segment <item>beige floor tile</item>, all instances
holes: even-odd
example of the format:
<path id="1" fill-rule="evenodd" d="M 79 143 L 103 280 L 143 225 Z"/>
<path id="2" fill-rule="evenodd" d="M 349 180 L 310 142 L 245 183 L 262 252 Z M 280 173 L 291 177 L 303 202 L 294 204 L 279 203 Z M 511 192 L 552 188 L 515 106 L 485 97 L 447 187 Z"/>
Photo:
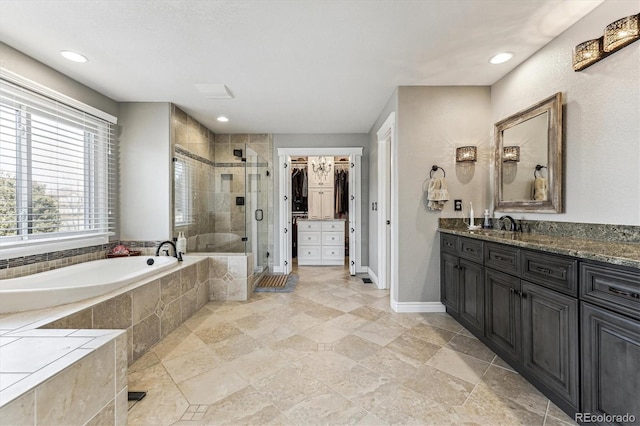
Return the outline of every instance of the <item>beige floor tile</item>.
<path id="1" fill-rule="evenodd" d="M 443 346 L 456 335 L 456 333 L 440 328 L 424 324 L 418 324 L 405 333 L 405 335 L 415 337 L 440 346 Z"/>
<path id="2" fill-rule="evenodd" d="M 420 367 L 440 349 L 440 346 L 428 342 L 411 335 L 403 334 L 388 344 L 386 348 L 395 352 L 403 356 L 404 361 L 416 367 Z"/>
<path id="3" fill-rule="evenodd" d="M 317 393 L 308 397 L 285 412 L 286 416 L 290 418 L 294 423 L 301 425 L 320 424 L 325 425 L 348 424 L 354 424 L 363 419 L 367 414 L 367 412 L 338 394 L 329 390 L 330 391 Z"/>
<path id="4" fill-rule="evenodd" d="M 389 424 L 385 422 L 381 419 L 374 415 L 370 413 L 362 419 L 356 424 L 359 426 L 384 426 Z"/>
<path id="5" fill-rule="evenodd" d="M 263 396 L 252 387 L 249 386 L 211 405 L 207 411 L 204 417 L 199 423 L 207 425 L 258 425 L 281 424 L 287 424 L 282 418 L 282 413 Z"/>
<path id="6" fill-rule="evenodd" d="M 471 393 L 475 385 L 427 365 L 424 365 L 418 369 L 413 377 L 403 383 L 405 386 L 430 399 L 444 405 L 454 406 L 463 404 Z"/>
<path id="7" fill-rule="evenodd" d="M 207 345 L 213 344 L 227 339 L 233 336 L 241 334 L 243 332 L 231 322 L 226 321 L 224 322 L 217 323 L 210 325 L 206 323 L 197 328 L 193 333 L 202 340 Z"/>
<path id="8" fill-rule="evenodd" d="M 517 373 L 501 368 L 492 365 L 486 372 L 482 378 L 482 383 L 488 387 L 493 393 L 502 397 L 510 399 L 528 410 L 544 415 L 547 410 L 548 399 L 543 395 L 532 385 Z"/>
<path id="9" fill-rule="evenodd" d="M 349 400 L 367 411 L 371 411 L 400 386 L 400 384 L 389 378 L 381 375 L 361 366 L 357 366 L 351 369 L 349 376 L 344 377 L 339 381 L 330 383 L 331 388 Z"/>
<path id="10" fill-rule="evenodd" d="M 134 405 L 128 412 L 128 425 L 169 425 L 179 420 L 189 405 L 189 404 L 162 365 L 159 364 L 155 366 L 136 373 L 129 374 L 129 385 L 128 389 L 132 391 L 142 390 L 147 392 L 146 397 Z"/>
<path id="11" fill-rule="evenodd" d="M 232 336 L 228 339 L 209 345 L 209 347 L 220 360 L 226 361 L 230 361 L 259 349 L 263 347 L 264 345 L 255 339 L 243 333 L 241 334 Z"/>
<path id="12" fill-rule="evenodd" d="M 492 351 L 485 345 L 477 339 L 458 334 L 451 339 L 445 346 L 445 347 L 482 360 L 486 362 L 490 362 L 495 358 L 495 353 Z"/>
<path id="13" fill-rule="evenodd" d="M 439 425 L 460 424 L 458 416 L 453 408 L 444 406 L 419 394 L 405 387 L 400 387 L 390 394 L 388 398 L 381 402 L 372 412 L 372 413 L 384 422 L 394 425 Z"/>
<path id="14" fill-rule="evenodd" d="M 422 318 L 425 323 L 432 326 L 451 331 L 457 333 L 463 330 L 464 327 L 449 315 L 446 313 L 426 313 L 422 314 Z"/>
<path id="15" fill-rule="evenodd" d="M 215 355 L 213 351 L 210 348 L 206 347 L 205 348 L 167 360 L 163 363 L 166 369 L 176 383 L 180 382 L 210 370 L 214 368 L 220 364 L 220 360 Z"/>
<path id="16" fill-rule="evenodd" d="M 480 360 L 458 352 L 445 348 L 441 348 L 437 353 L 426 362 L 426 365 L 436 368 L 444 372 L 473 384 L 479 383 L 483 375 L 488 368 L 490 364 Z"/>
<path id="17" fill-rule="evenodd" d="M 243 378 L 227 365 L 223 364 L 202 374 L 192 377 L 176 384 L 190 404 L 203 404 L 207 405 L 212 404 L 248 386 L 248 381 Z"/>
<path id="18" fill-rule="evenodd" d="M 153 351 L 149 351 L 142 356 L 138 359 L 132 364 L 128 368 L 128 374 L 141 371 L 159 364 L 161 362 L 157 355 Z"/>
<path id="19" fill-rule="evenodd" d="M 285 354 L 292 362 L 307 355 L 318 351 L 318 343 L 300 335 L 295 335 L 285 339 L 281 340 L 270 345 L 273 350 Z"/>
<path id="20" fill-rule="evenodd" d="M 263 395 L 269 399 L 278 409 L 285 411 L 302 401 L 309 396 L 316 393 L 326 393 L 331 390 L 324 384 L 314 378 L 311 374 L 301 367 L 295 366 L 291 366 L 282 369 L 272 375 L 253 383 L 253 387 Z"/>
<path id="21" fill-rule="evenodd" d="M 353 334 L 377 344 L 384 347 L 386 345 L 402 334 L 408 329 L 400 325 L 385 317 L 384 317 L 365 325 L 354 331 Z"/>
<path id="22" fill-rule="evenodd" d="M 306 337 L 318 343 L 333 343 L 343 338 L 349 334 L 349 332 L 330 324 L 331 323 L 327 322 L 326 323 L 316 326 L 305 331 L 301 334 Z"/>
<path id="23" fill-rule="evenodd" d="M 152 350 L 161 360 L 165 361 L 206 347 L 206 344 L 189 329 L 184 325 L 179 327 L 155 345 Z"/>
<path id="24" fill-rule="evenodd" d="M 242 356 L 228 363 L 227 364 L 248 381 L 253 382 L 273 374 L 282 368 L 291 364 L 291 359 L 283 353 L 275 351 L 269 347 L 265 348 Z"/>
<path id="25" fill-rule="evenodd" d="M 530 411 L 508 398 L 498 395 L 482 382 L 474 388 L 471 395 L 464 404 L 456 409 L 462 421 L 480 424 L 501 425 L 523 425 L 532 426 L 537 425 L 542 426 L 544 421 L 544 415 Z"/>
<path id="26" fill-rule="evenodd" d="M 344 314 L 325 322 L 328 324 L 349 332 L 351 332 L 371 322 L 367 320 L 349 313 Z"/>
<path id="27" fill-rule="evenodd" d="M 492 365 L 496 366 L 515 372 L 515 370 L 505 361 L 499 356 L 496 356 L 492 362 Z"/>
<path id="28" fill-rule="evenodd" d="M 354 315 L 370 321 L 375 321 L 384 316 L 388 315 L 388 313 L 370 306 L 363 306 L 349 312 L 352 315 Z"/>
<path id="29" fill-rule="evenodd" d="M 369 369 L 379 374 L 389 377 L 394 377 L 398 382 L 403 382 L 415 376 L 417 368 L 406 361 L 404 356 L 386 348 L 383 348 L 375 354 L 361 361 L 360 364 Z"/>
<path id="30" fill-rule="evenodd" d="M 329 351 L 322 351 L 307 355 L 296 362 L 296 365 L 303 369 L 310 374 L 316 379 L 324 383 L 331 383 L 341 380 L 349 375 L 351 370 L 358 365 L 356 362 L 335 352 Z"/>
<path id="31" fill-rule="evenodd" d="M 383 347 L 377 344 L 361 338 L 352 334 L 350 334 L 335 342 L 333 346 L 334 351 L 355 361 L 360 361 L 378 352 Z"/>
<path id="32" fill-rule="evenodd" d="M 568 415 L 557 406 L 557 405 L 550 401 L 547 410 L 547 416 L 545 420 L 545 426 L 552 420 L 558 420 L 565 424 L 575 425 L 577 424 L 573 419 L 573 418 Z"/>

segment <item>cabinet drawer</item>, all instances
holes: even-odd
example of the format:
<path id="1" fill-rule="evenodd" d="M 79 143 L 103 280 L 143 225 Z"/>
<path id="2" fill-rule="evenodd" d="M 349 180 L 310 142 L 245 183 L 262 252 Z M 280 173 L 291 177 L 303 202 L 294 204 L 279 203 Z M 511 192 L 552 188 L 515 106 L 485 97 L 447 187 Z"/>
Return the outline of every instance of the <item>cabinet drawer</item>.
<path id="1" fill-rule="evenodd" d="M 321 233 L 317 232 L 299 231 L 298 236 L 298 246 L 309 245 L 321 245 Z"/>
<path id="2" fill-rule="evenodd" d="M 311 246 L 307 247 L 298 247 L 298 261 L 313 260 L 321 260 L 321 248 L 318 246 Z"/>
<path id="3" fill-rule="evenodd" d="M 298 221 L 298 229 L 301 231 L 321 231 L 321 226 L 322 222 L 320 221 Z"/>
<path id="4" fill-rule="evenodd" d="M 344 247 L 339 247 L 335 246 L 337 247 L 323 247 L 322 250 L 322 260 L 344 260 Z"/>
<path id="5" fill-rule="evenodd" d="M 483 262 L 483 251 L 484 243 L 478 240 L 467 238 L 459 238 L 459 244 L 458 255 L 469 260 L 482 264 Z"/>
<path id="6" fill-rule="evenodd" d="M 580 268 L 580 295 L 581 299 L 606 307 L 614 311 L 640 319 L 640 270 L 636 269 L 630 269 L 608 265 L 604 265 L 593 263 L 582 262 Z"/>
<path id="7" fill-rule="evenodd" d="M 487 266 L 497 270 L 515 275 L 519 275 L 521 270 L 520 265 L 520 250 L 516 248 L 490 243 L 485 243 L 485 266 Z"/>
<path id="8" fill-rule="evenodd" d="M 322 246 L 337 246 L 344 245 L 344 232 L 322 232 Z"/>
<path id="9" fill-rule="evenodd" d="M 326 231 L 330 231 L 343 232 L 345 227 L 344 223 L 346 222 L 342 221 L 324 221 L 322 222 L 321 223 L 321 228 L 323 232 Z"/>
<path id="10" fill-rule="evenodd" d="M 446 252 L 453 254 L 457 254 L 457 243 L 458 237 L 454 235 L 446 234 L 442 233 L 441 236 L 441 249 Z"/>
<path id="11" fill-rule="evenodd" d="M 577 297 L 577 260 L 558 255 L 546 254 L 523 250 L 522 253 L 522 278 L 533 282 L 559 291 L 572 296 Z"/>

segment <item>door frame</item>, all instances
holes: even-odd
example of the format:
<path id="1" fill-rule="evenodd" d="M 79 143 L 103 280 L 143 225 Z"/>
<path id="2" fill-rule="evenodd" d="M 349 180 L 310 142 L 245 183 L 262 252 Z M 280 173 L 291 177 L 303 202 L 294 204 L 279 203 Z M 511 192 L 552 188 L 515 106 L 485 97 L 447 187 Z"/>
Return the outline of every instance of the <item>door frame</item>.
<path id="1" fill-rule="evenodd" d="M 349 266 L 352 274 L 366 272 L 367 268 L 362 267 L 362 252 L 361 248 L 362 234 L 361 229 L 362 219 L 362 180 L 361 175 L 362 171 L 361 160 L 363 153 L 363 147 L 341 147 L 325 148 L 298 147 L 294 148 L 277 148 L 279 181 L 279 191 L 276 197 L 279 208 L 277 227 L 280 235 L 279 264 L 274 267 L 274 272 L 290 273 L 292 265 L 291 236 L 292 231 L 290 210 L 291 190 L 290 178 L 291 162 L 291 157 L 326 156 L 348 156 L 351 164 L 350 173 L 350 185 L 349 222 L 347 232 L 349 232 Z"/>
<path id="2" fill-rule="evenodd" d="M 396 222 L 398 215 L 396 198 L 397 194 L 396 182 L 397 182 L 396 170 L 393 166 L 396 162 L 396 115 L 393 111 L 377 131 L 378 153 L 378 201 L 377 209 L 378 251 L 377 255 L 378 263 L 377 286 L 381 289 L 390 289 L 390 301 L 392 305 L 398 299 L 397 292 L 397 284 L 398 234 L 398 227 Z M 390 224 L 385 224 L 388 219 Z"/>

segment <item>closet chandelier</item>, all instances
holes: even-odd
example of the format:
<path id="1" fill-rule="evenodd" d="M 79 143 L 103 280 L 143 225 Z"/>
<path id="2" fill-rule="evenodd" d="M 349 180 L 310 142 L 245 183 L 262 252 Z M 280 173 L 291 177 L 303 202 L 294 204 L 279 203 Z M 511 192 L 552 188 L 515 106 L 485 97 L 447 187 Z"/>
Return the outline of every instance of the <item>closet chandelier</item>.
<path id="1" fill-rule="evenodd" d="M 327 159 L 323 156 L 318 158 L 318 162 L 317 163 L 314 159 L 311 164 L 313 172 L 317 175 L 328 175 L 330 172 L 332 168 L 331 164 L 327 162 Z"/>

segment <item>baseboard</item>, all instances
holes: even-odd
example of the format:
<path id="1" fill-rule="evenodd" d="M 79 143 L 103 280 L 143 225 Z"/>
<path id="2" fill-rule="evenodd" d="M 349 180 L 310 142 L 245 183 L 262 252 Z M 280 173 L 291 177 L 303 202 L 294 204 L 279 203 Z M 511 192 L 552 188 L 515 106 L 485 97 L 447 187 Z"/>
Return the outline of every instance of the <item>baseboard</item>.
<path id="1" fill-rule="evenodd" d="M 360 268 L 356 270 L 356 273 L 368 273 L 369 271 L 369 267 L 367 266 L 361 266 Z"/>
<path id="2" fill-rule="evenodd" d="M 366 272 L 374 284 L 378 285 L 378 278 L 374 272 L 368 267 L 367 268 Z"/>
<path id="3" fill-rule="evenodd" d="M 273 273 L 284 273 L 284 267 L 274 265 L 273 269 Z"/>
<path id="4" fill-rule="evenodd" d="M 446 312 L 446 308 L 442 303 L 438 302 L 398 302 L 392 299 L 391 302 L 391 307 L 395 312 L 400 313 L 425 313 Z"/>

